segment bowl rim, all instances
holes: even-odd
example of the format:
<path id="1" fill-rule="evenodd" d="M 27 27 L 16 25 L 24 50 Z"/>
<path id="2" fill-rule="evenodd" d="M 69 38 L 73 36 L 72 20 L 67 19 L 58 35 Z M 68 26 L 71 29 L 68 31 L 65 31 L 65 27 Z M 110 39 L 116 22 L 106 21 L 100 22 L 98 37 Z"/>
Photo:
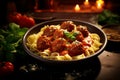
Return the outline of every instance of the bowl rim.
<path id="1" fill-rule="evenodd" d="M 104 51 L 105 48 L 107 44 L 107 37 L 103 30 L 101 28 L 97 27 L 98 26 L 89 22 L 75 19 L 54 19 L 56 20 L 52 20 L 39 23 L 28 29 L 28 30 L 23 37 L 23 41 L 22 39 L 24 49 L 27 53 L 28 54 L 33 57 L 41 61 L 46 61 L 51 63 L 52 62 L 59 62 L 61 63 L 64 62 L 62 63 L 67 62 L 75 62 L 84 60 L 92 57 L 97 56 Z M 26 40 L 25 39 L 29 32 L 33 29 L 41 25 L 51 22 L 57 22 L 58 21 L 69 21 L 78 22 L 89 25 L 94 27 L 100 31 L 101 31 L 101 32 L 104 36 L 105 40 L 103 45 L 102 45 L 100 49 L 93 54 L 84 58 L 75 60 L 52 60 L 44 58 L 41 57 L 35 54 L 32 54 L 31 55 L 32 51 L 30 51 L 26 45 L 24 44 L 26 44 Z"/>

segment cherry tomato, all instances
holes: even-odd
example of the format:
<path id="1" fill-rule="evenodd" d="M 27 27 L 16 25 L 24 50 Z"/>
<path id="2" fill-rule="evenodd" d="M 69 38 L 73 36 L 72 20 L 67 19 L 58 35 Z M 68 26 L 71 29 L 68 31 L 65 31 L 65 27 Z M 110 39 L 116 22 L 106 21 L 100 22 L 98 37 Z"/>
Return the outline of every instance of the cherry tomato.
<path id="1" fill-rule="evenodd" d="M 25 15 L 23 15 L 20 19 L 18 23 L 21 27 L 27 27 L 27 25 L 28 21 L 27 23 L 28 17 Z"/>
<path id="2" fill-rule="evenodd" d="M 10 62 L 0 62 L 0 76 L 4 76 L 9 74 L 13 72 L 14 70 L 14 65 Z"/>
<path id="3" fill-rule="evenodd" d="M 28 28 L 34 26 L 35 25 L 35 21 L 32 17 L 28 17 L 26 21 L 27 25 L 25 26 L 28 27 Z"/>
<path id="4" fill-rule="evenodd" d="M 18 23 L 22 15 L 19 13 L 16 12 L 8 14 L 8 20 L 9 22 L 13 22 Z"/>
<path id="5" fill-rule="evenodd" d="M 10 22 L 14 22 L 19 25 L 21 26 L 19 27 L 25 27 L 29 28 L 35 25 L 35 21 L 34 18 L 31 17 L 24 14 L 23 16 L 21 13 L 14 12 L 16 13 L 12 13 L 8 15 L 8 21 Z"/>
<path id="6" fill-rule="evenodd" d="M 23 15 L 20 19 L 18 23 L 21 27 L 25 27 L 29 28 L 35 25 L 35 20 L 31 17 L 29 17 L 25 15 Z"/>

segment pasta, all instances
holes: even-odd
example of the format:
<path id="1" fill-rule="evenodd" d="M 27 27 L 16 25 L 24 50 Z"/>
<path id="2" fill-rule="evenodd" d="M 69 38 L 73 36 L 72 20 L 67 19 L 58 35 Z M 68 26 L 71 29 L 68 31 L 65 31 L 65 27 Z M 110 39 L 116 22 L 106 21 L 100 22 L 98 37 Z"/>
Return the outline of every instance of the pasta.
<path id="1" fill-rule="evenodd" d="M 56 60 L 76 60 L 84 58 L 93 54 L 99 49 L 102 44 L 100 41 L 100 38 L 98 34 L 94 33 L 90 33 L 87 29 L 87 27 L 80 25 L 76 25 L 71 21 L 65 21 L 60 24 L 56 25 L 46 25 L 42 28 L 41 29 L 38 33 L 29 35 L 27 39 L 27 43 L 26 43 L 28 47 L 31 51 L 37 55 L 47 59 Z"/>

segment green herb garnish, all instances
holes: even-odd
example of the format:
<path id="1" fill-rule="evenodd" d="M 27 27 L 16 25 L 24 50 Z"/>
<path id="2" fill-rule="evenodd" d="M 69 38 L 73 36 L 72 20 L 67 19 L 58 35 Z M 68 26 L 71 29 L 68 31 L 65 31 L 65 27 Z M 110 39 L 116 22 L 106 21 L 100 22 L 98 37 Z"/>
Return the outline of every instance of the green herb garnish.
<path id="1" fill-rule="evenodd" d="M 64 35 L 68 38 L 73 41 L 75 40 L 78 33 L 77 32 L 71 33 L 73 32 L 64 31 Z"/>

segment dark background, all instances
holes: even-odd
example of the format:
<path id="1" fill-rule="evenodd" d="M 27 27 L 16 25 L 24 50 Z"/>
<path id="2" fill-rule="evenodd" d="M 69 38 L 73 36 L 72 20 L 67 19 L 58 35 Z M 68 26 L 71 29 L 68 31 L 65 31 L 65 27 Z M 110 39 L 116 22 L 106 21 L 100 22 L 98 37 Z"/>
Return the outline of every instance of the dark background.
<path id="1" fill-rule="evenodd" d="M 36 0 L 0 0 L 0 25 L 6 24 L 7 20 L 6 20 L 8 12 L 11 12 L 16 10 L 18 12 L 33 12 L 34 11 L 35 1 Z M 48 2 L 53 1 L 58 3 L 57 6 L 59 7 L 60 4 L 64 5 L 71 4 L 72 5 L 73 4 L 80 3 L 78 4 L 83 4 L 84 0 L 38 0 L 38 2 L 39 6 L 40 4 L 39 9 L 44 9 L 45 8 L 45 10 L 47 6 L 46 4 L 48 4 Z M 105 2 L 105 8 L 110 10 L 114 12 L 115 13 L 120 14 L 120 5 L 119 0 L 104 0 Z M 93 2 L 91 1 L 95 2 L 97 0 L 89 0 L 89 2 Z M 43 7 L 45 6 L 46 6 L 46 7 Z M 13 6 L 10 6 L 11 5 Z"/>

